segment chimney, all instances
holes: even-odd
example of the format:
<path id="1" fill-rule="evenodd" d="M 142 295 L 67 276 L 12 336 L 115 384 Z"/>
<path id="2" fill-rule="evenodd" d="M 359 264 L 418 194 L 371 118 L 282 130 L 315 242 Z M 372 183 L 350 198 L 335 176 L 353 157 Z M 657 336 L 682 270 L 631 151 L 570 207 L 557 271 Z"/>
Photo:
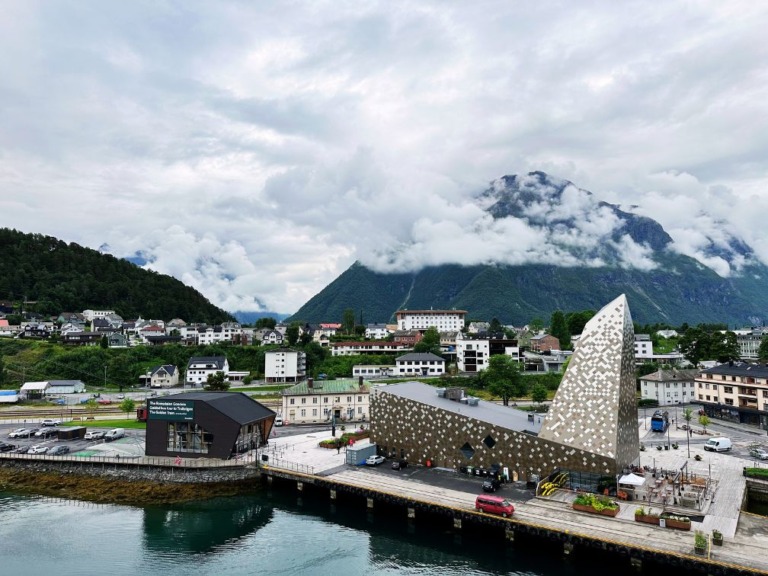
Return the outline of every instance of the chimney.
<path id="1" fill-rule="evenodd" d="M 313 378 L 308 378 L 307 383 L 308 389 L 313 389 Z"/>

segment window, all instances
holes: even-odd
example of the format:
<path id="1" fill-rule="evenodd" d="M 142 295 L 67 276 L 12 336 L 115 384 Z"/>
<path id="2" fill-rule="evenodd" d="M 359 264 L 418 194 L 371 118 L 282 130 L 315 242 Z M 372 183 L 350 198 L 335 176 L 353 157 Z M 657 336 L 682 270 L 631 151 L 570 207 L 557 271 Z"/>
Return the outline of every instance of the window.
<path id="1" fill-rule="evenodd" d="M 358 396 L 357 400 L 358 402 L 362 402 L 362 396 Z"/>
<path id="2" fill-rule="evenodd" d="M 347 396 L 346 398 L 346 402 L 349 403 L 353 402 L 352 401 L 352 396 Z"/>
<path id="3" fill-rule="evenodd" d="M 317 416 L 317 409 L 313 409 L 312 412 L 312 416 Z"/>
<path id="4" fill-rule="evenodd" d="M 290 405 L 294 405 L 295 404 L 295 400 L 296 399 L 292 398 L 291 397 L 289 401 Z"/>
<path id="5" fill-rule="evenodd" d="M 326 403 L 328 403 L 329 400 L 327 396 L 323 398 L 323 402 Z"/>
<path id="6" fill-rule="evenodd" d="M 357 410 L 358 414 L 362 414 L 362 407 L 358 407 Z"/>
<path id="7" fill-rule="evenodd" d="M 733 388 L 729 386 L 724 386 L 723 392 L 729 394 L 733 393 Z"/>
<path id="8" fill-rule="evenodd" d="M 301 409 L 300 411 L 300 415 L 301 417 L 305 417 L 306 415 L 306 411 L 305 409 Z"/>
<path id="9" fill-rule="evenodd" d="M 734 403 L 733 399 L 727 398 L 724 401 L 726 405 L 728 405 L 732 406 Z"/>
<path id="10" fill-rule="evenodd" d="M 167 422 L 167 429 L 168 433 L 167 442 L 167 450 L 170 452 L 183 452 L 207 454 L 213 441 L 213 434 L 207 431 L 195 423 L 185 422 Z"/>
<path id="11" fill-rule="evenodd" d="M 318 399 L 317 397 L 313 397 L 313 404 L 317 404 L 318 403 Z"/>

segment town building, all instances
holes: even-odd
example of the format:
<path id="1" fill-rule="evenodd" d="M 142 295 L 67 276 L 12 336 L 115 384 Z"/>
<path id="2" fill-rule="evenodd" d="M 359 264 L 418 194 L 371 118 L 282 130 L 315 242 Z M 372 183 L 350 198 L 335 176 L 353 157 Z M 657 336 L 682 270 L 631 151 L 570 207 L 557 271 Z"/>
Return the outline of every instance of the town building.
<path id="1" fill-rule="evenodd" d="M 47 395 L 60 394 L 70 394 L 81 393 L 85 391 L 85 384 L 79 380 L 50 380 L 48 382 Z"/>
<path id="2" fill-rule="evenodd" d="M 147 399 L 146 456 L 164 456 L 177 458 L 213 458 L 228 459 L 234 454 L 242 453 L 266 444 L 273 426 L 276 413 L 243 393 L 235 392 L 200 392 L 184 393 Z"/>
<path id="3" fill-rule="evenodd" d="M 370 340 L 371 339 L 375 339 L 382 340 L 388 337 L 391 333 L 388 328 L 386 324 L 368 324 L 365 331 L 365 338 Z"/>
<path id="4" fill-rule="evenodd" d="M 395 314 L 399 330 L 418 330 L 422 331 L 434 326 L 439 332 L 446 331 L 460 331 L 464 329 L 465 319 L 467 312 L 462 310 L 399 310 Z"/>
<path id="5" fill-rule="evenodd" d="M 352 371 L 353 377 L 363 377 L 367 379 L 379 377 L 388 377 L 393 375 L 395 370 L 395 365 L 354 365 Z"/>
<path id="6" fill-rule="evenodd" d="M 160 365 L 149 370 L 144 376 L 140 377 L 140 383 L 145 386 L 156 389 L 161 388 L 171 388 L 179 385 L 179 369 L 174 365 Z"/>
<path id="7" fill-rule="evenodd" d="M 640 393 L 642 399 L 656 400 L 660 406 L 683 404 L 696 400 L 695 387 L 695 379 L 699 371 L 694 369 L 660 369 L 655 372 L 640 377 Z"/>
<path id="8" fill-rule="evenodd" d="M 709 417 L 752 425 L 768 431 L 768 366 L 758 364 L 740 363 L 728 363 L 701 370 L 696 377 L 696 398 Z"/>
<path id="9" fill-rule="evenodd" d="M 394 354 L 404 352 L 413 348 L 402 343 L 380 340 L 382 341 L 358 341 L 336 342 L 331 345 L 331 351 L 333 356 L 343 356 L 369 354 Z"/>
<path id="10" fill-rule="evenodd" d="M 369 403 L 370 389 L 361 377 L 354 380 L 348 379 L 316 381 L 311 378 L 282 391 L 282 416 L 285 422 L 293 424 L 330 422 L 334 420 L 338 423 L 346 421 L 366 421 L 370 418 Z"/>
<path id="11" fill-rule="evenodd" d="M 638 361 L 653 358 L 653 344 L 649 335 L 647 334 L 636 334 L 634 346 L 636 360 Z"/>
<path id="12" fill-rule="evenodd" d="M 203 387 L 207 382 L 208 376 L 222 371 L 226 377 L 229 371 L 229 365 L 226 357 L 222 356 L 215 356 L 213 357 L 193 357 L 189 359 L 185 374 L 184 385 L 188 387 Z"/>
<path id="13" fill-rule="evenodd" d="M 559 339 L 551 335 L 542 333 L 531 337 L 530 340 L 530 351 L 537 353 L 541 353 L 548 352 L 552 350 L 560 350 L 560 344 Z"/>
<path id="14" fill-rule="evenodd" d="M 306 353 L 302 351 L 286 348 L 279 349 L 265 352 L 265 379 L 267 383 L 284 382 L 300 382 L 306 378 Z"/>
<path id="15" fill-rule="evenodd" d="M 441 357 L 431 353 L 411 353 L 397 357 L 394 372 L 394 376 L 440 376 L 445 374 L 445 360 Z"/>
<path id="16" fill-rule="evenodd" d="M 488 367 L 489 358 L 494 355 L 505 354 L 518 361 L 522 360 L 517 340 L 501 338 L 484 338 L 470 339 L 462 336 L 456 342 L 456 359 L 459 372 L 475 373 L 483 370 Z"/>
<path id="17" fill-rule="evenodd" d="M 90 322 L 96 318 L 103 318 L 111 314 L 115 314 L 115 310 L 93 310 L 90 309 L 82 311 L 82 315 L 86 322 Z"/>
<path id="18" fill-rule="evenodd" d="M 754 361 L 759 359 L 759 349 L 763 338 L 768 332 L 768 328 L 764 327 L 755 328 L 734 330 L 739 350 L 739 357 L 743 360 L 750 360 Z"/>

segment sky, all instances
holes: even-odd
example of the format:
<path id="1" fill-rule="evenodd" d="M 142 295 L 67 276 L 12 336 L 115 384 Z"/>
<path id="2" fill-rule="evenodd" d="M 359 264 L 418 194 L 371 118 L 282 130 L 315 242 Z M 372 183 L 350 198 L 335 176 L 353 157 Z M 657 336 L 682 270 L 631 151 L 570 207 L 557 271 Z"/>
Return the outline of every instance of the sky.
<path id="1" fill-rule="evenodd" d="M 624 209 L 656 219 L 674 239 L 674 249 L 697 258 L 723 275 L 738 273 L 733 265 L 704 254 L 707 245 L 727 245 L 730 234 L 750 244 L 759 260 L 768 264 L 768 129 L 768 41 L 768 4 L 753 1 L 523 2 L 198 1 L 0 0 L 0 226 L 42 234 L 125 257 L 143 254 L 148 268 L 176 277 L 228 311 L 271 311 L 291 314 L 356 261 L 383 271 L 415 270 L 427 264 L 484 262 L 510 241 L 535 243 L 541 232 L 526 219 L 490 222 L 478 196 L 505 175 L 543 171 Z M 584 194 L 572 193 L 569 205 L 588 215 L 589 233 L 596 239 L 622 223 L 604 221 L 584 203 Z M 542 251 L 517 251 L 508 262 L 537 261 Z M 649 261 L 642 246 L 625 246 L 641 263 Z"/>

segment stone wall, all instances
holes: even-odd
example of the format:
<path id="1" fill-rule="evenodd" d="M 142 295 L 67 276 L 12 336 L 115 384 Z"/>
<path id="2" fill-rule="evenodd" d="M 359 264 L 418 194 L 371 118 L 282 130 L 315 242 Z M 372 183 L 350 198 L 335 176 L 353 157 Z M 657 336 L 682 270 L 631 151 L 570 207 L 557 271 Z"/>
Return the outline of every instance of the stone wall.
<path id="1" fill-rule="evenodd" d="M 64 475 L 78 475 L 128 481 L 139 481 L 159 483 L 198 484 L 215 483 L 226 483 L 258 478 L 260 474 L 256 466 L 243 466 L 200 468 L 142 466 L 126 463 L 114 463 L 61 462 L 2 459 L 0 463 L 0 467 L 36 473 L 56 473 Z"/>

